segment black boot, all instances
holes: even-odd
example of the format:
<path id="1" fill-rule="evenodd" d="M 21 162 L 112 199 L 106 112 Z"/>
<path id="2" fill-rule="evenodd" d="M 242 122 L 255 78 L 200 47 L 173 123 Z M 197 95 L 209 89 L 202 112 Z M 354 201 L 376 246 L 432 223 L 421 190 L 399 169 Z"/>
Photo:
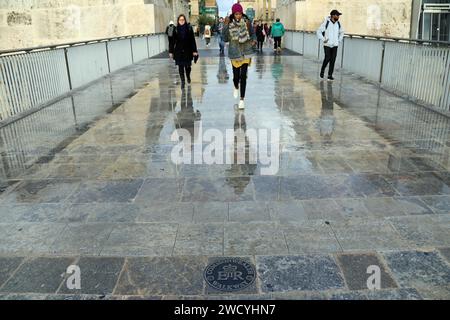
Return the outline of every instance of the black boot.
<path id="1" fill-rule="evenodd" d="M 186 67 L 186 76 L 188 84 L 192 83 L 191 82 L 191 76 L 190 78 L 191 72 L 191 67 Z"/>
<path id="2" fill-rule="evenodd" d="M 186 82 L 185 78 L 184 77 L 184 73 L 180 73 L 181 83 L 181 89 L 184 89 Z"/>
<path id="3" fill-rule="evenodd" d="M 179 71 L 180 75 L 181 83 L 181 89 L 184 89 L 186 81 L 186 80 L 184 76 L 184 71 L 183 67 L 180 67 L 178 71 Z"/>

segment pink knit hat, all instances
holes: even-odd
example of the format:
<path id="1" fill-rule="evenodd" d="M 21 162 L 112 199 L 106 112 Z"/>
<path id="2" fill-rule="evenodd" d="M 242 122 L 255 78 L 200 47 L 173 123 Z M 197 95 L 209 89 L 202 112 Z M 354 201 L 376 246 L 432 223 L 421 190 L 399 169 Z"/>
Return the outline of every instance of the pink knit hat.
<path id="1" fill-rule="evenodd" d="M 232 7 L 232 14 L 236 13 L 237 12 L 243 13 L 243 9 L 240 3 L 235 3 Z"/>

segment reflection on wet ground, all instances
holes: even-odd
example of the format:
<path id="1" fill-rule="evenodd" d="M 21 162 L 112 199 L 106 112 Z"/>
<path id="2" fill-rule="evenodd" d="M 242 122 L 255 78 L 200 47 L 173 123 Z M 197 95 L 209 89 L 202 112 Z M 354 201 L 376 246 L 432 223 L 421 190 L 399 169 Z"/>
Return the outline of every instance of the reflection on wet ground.
<path id="1" fill-rule="evenodd" d="M 249 294 L 296 293 L 292 297 L 304 297 L 302 290 L 326 292 L 327 297 L 370 296 L 365 292 L 350 292 L 353 259 L 385 260 L 393 285 L 377 297 L 449 297 L 450 268 L 449 264 L 450 230 L 449 119 L 384 91 L 349 74 L 339 72 L 334 83 L 318 81 L 319 63 L 294 55 L 274 56 L 267 54 L 255 57 L 249 71 L 246 110 L 238 113 L 232 94 L 232 71 L 228 59 L 204 52 L 192 72 L 193 84 L 183 91 L 174 82 L 177 78 L 177 68 L 166 59 L 152 59 L 121 71 L 39 112 L 0 129 L 0 253 L 9 256 L 47 255 L 62 256 L 102 256 L 96 259 L 118 259 L 121 271 L 123 257 L 146 256 L 148 264 L 173 264 L 176 271 L 183 265 L 202 265 L 207 256 L 251 256 L 258 269 L 268 271 L 260 279 L 262 286 Z M 262 163 L 198 164 L 174 164 L 170 155 L 175 144 L 170 138 L 174 130 L 182 128 L 194 135 L 199 120 L 203 129 L 244 131 L 247 153 L 249 149 L 247 133 L 251 129 L 280 129 L 279 168 L 275 175 L 261 175 Z M 335 280 L 336 287 L 306 286 L 294 282 L 280 263 L 304 254 L 317 263 L 339 264 L 346 282 Z M 152 279 L 141 279 L 148 287 L 125 283 L 125 276 L 106 294 L 170 296 L 206 294 L 192 278 L 191 291 L 174 284 L 171 290 L 151 287 Z M 137 274 L 143 261 L 128 257 L 122 273 L 129 277 Z M 437 272 L 414 282 L 412 274 L 419 272 L 423 261 L 436 267 Z M 267 275 L 277 270 L 282 273 L 277 287 L 264 286 L 275 281 Z M 175 281 L 175 274 L 161 274 L 157 281 Z M 16 292 L 3 284 L 0 276 L 0 292 Z M 187 274 L 196 277 L 196 271 L 183 270 Z M 424 258 L 421 249 L 430 251 Z"/>

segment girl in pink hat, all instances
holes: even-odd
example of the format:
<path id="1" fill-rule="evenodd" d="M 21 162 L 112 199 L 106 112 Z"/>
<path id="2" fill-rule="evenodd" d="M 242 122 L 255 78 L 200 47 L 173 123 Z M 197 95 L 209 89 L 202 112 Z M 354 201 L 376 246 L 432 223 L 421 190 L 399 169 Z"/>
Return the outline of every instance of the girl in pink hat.
<path id="1" fill-rule="evenodd" d="M 229 43 L 228 54 L 232 64 L 233 70 L 233 77 L 234 89 L 233 94 L 235 99 L 240 98 L 238 106 L 240 110 L 245 108 L 244 102 L 246 87 L 247 74 L 248 68 L 251 63 L 251 57 L 254 52 L 253 47 L 256 42 L 256 37 L 249 18 L 243 13 L 243 8 L 239 3 L 235 3 L 232 7 L 232 14 L 225 19 L 225 25 L 223 31 L 224 41 Z"/>

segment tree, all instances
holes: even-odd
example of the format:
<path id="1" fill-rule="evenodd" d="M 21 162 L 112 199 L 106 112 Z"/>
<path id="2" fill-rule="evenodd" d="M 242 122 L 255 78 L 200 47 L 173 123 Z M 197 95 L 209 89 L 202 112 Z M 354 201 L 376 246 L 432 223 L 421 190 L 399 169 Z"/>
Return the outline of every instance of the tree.
<path id="1" fill-rule="evenodd" d="M 215 18 L 209 15 L 201 14 L 203 15 L 199 15 L 198 20 L 198 22 L 197 22 L 201 30 L 203 30 L 205 25 L 208 24 L 211 26 L 213 26 L 215 23 Z"/>

